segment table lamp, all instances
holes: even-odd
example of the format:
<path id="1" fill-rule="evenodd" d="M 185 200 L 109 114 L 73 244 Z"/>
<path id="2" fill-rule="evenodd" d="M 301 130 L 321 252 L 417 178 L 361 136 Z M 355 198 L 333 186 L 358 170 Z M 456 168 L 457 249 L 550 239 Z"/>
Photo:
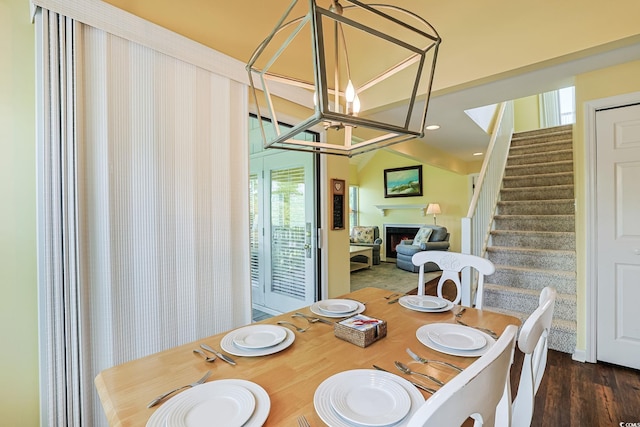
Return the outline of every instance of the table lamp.
<path id="1" fill-rule="evenodd" d="M 438 203 L 430 203 L 428 205 L 426 213 L 429 214 L 433 214 L 434 218 L 434 226 L 436 223 L 436 214 L 440 214 L 442 212 Z"/>

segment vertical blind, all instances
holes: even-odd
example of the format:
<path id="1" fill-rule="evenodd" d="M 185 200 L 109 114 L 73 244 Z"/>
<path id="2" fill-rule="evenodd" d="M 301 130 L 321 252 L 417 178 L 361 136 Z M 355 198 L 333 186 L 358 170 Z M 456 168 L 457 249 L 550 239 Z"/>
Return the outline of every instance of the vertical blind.
<path id="1" fill-rule="evenodd" d="M 49 425 L 107 425 L 93 382 L 99 371 L 124 362 L 250 322 L 250 300 L 248 202 L 247 95 L 245 86 L 187 62 L 89 26 L 77 24 L 72 55 L 64 56 L 54 43 L 60 28 L 51 29 L 38 17 L 36 27 L 48 34 L 38 48 L 43 75 L 50 81 L 61 81 L 56 69 L 68 67 L 73 71 L 66 85 L 77 90 L 70 96 L 76 106 L 60 102 L 61 90 L 42 85 L 39 89 L 43 111 L 51 111 L 51 120 L 43 120 L 38 145 L 44 173 L 38 181 L 39 193 L 46 201 L 39 207 L 40 229 L 47 238 L 38 260 L 47 275 L 40 275 L 42 325 L 43 383 L 43 422 Z M 69 206 L 63 219 L 56 206 Z M 61 155 L 51 156 L 49 151 L 61 149 Z M 74 408 L 66 418 L 59 414 Z M 61 67 L 54 61 L 48 58 L 59 58 Z M 69 397 L 57 396 L 63 390 Z"/>

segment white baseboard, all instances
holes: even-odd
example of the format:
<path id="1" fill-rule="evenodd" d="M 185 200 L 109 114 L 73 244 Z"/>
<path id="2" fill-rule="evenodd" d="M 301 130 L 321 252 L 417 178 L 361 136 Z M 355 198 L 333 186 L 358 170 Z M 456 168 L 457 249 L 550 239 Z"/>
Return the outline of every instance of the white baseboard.
<path id="1" fill-rule="evenodd" d="M 587 359 L 586 356 L 586 351 L 584 350 L 579 349 L 575 349 L 574 353 L 572 355 L 572 360 L 580 362 L 585 363 Z"/>

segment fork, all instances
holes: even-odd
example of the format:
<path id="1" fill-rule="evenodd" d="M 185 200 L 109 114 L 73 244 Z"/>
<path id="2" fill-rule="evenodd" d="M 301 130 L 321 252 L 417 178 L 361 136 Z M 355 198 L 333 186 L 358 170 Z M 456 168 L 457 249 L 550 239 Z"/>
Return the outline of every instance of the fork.
<path id="1" fill-rule="evenodd" d="M 308 323 L 313 324 L 311 323 L 316 323 L 321 319 L 317 318 L 309 317 L 303 314 L 299 313 L 294 313 L 296 314 L 291 315 L 291 317 L 296 317 L 305 319 Z"/>
<path id="2" fill-rule="evenodd" d="M 481 331 L 489 335 L 494 339 L 498 339 L 499 337 L 497 333 L 489 329 L 476 326 L 471 326 L 465 323 L 458 319 L 455 319 L 457 323 L 463 326 L 470 327 Z"/>
<path id="3" fill-rule="evenodd" d="M 309 329 L 309 327 L 305 328 L 301 328 L 294 324 L 290 322 L 286 321 L 278 321 L 277 324 L 282 325 L 289 326 L 293 327 L 296 331 L 301 333 L 304 332 Z"/>
<path id="4" fill-rule="evenodd" d="M 412 359 L 421 363 L 425 364 L 432 363 L 444 365 L 456 370 L 457 371 L 462 373 L 463 369 L 457 366 L 447 362 L 443 361 L 428 359 L 419 356 L 410 349 L 408 348 L 407 347 L 406 351 Z"/>
<path id="5" fill-rule="evenodd" d="M 203 384 L 206 380 L 211 374 L 211 371 L 207 371 L 203 377 L 193 383 L 189 384 L 176 388 L 158 396 L 149 403 L 146 407 L 150 408 L 156 405 L 165 398 L 174 393 L 178 391 L 186 388 L 193 387 Z"/>
<path id="6" fill-rule="evenodd" d="M 304 415 L 300 415 L 297 419 L 298 427 L 311 427 L 309 423 Z"/>

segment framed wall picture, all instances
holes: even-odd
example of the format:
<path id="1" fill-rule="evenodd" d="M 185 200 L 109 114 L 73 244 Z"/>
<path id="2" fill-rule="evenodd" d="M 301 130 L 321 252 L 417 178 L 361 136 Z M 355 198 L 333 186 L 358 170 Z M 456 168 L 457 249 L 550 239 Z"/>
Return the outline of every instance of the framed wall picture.
<path id="1" fill-rule="evenodd" d="M 331 230 L 341 230 L 345 229 L 345 180 L 333 179 L 331 181 L 332 207 L 332 221 Z"/>
<path id="2" fill-rule="evenodd" d="M 416 166 L 411 166 L 384 170 L 384 198 L 401 197 L 406 197 L 423 196 L 422 165 L 418 165 Z"/>

